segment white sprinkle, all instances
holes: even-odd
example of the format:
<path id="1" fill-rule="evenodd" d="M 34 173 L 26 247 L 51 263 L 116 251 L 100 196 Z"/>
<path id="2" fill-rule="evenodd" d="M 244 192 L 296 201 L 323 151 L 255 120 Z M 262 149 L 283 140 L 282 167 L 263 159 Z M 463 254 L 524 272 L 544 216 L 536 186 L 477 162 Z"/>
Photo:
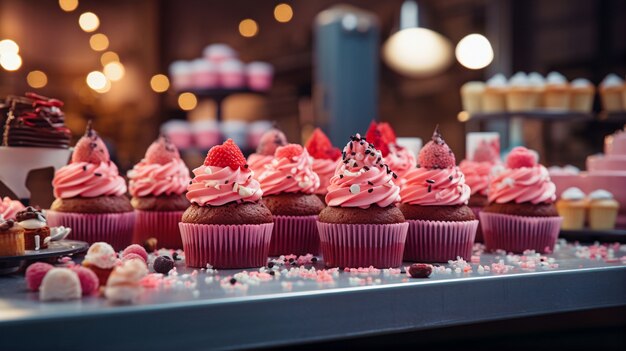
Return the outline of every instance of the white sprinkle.
<path id="1" fill-rule="evenodd" d="M 293 167 L 291 170 L 292 175 L 293 174 L 296 174 L 297 172 L 297 168 Z"/>
<path id="2" fill-rule="evenodd" d="M 301 188 L 307 188 L 311 186 L 311 182 L 309 181 L 305 181 L 301 182 L 298 182 L 298 186 Z"/>
<path id="3" fill-rule="evenodd" d="M 240 196 L 245 197 L 249 197 L 254 193 L 251 188 L 246 187 L 242 186 L 239 186 L 239 190 L 238 192 Z"/>
<path id="4" fill-rule="evenodd" d="M 359 160 L 360 161 L 364 159 L 364 155 L 360 153 L 355 156 L 356 160 Z"/>
<path id="5" fill-rule="evenodd" d="M 212 174 L 212 171 L 210 167 L 208 165 L 206 168 L 205 166 L 204 173 L 207 174 Z"/>
<path id="6" fill-rule="evenodd" d="M 234 192 L 238 192 L 239 188 L 239 184 L 237 183 L 233 183 L 233 186 L 232 191 Z"/>
<path id="7" fill-rule="evenodd" d="M 350 186 L 350 191 L 352 194 L 356 194 L 360 193 L 360 186 L 358 184 L 354 184 Z"/>
<path id="8" fill-rule="evenodd" d="M 512 178 L 507 177 L 503 179 L 503 184 L 507 185 L 505 186 L 513 187 L 515 183 L 515 180 Z"/>

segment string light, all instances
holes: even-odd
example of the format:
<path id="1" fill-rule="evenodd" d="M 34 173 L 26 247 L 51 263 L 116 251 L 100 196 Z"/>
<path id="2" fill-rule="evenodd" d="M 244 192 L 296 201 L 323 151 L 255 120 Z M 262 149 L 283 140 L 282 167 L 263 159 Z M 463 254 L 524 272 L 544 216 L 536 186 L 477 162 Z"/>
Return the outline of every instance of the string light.
<path id="1" fill-rule="evenodd" d="M 100 33 L 98 33 L 91 36 L 89 41 L 91 48 L 95 51 L 103 51 L 107 49 L 109 45 L 109 41 L 108 37 L 104 34 Z"/>
<path id="2" fill-rule="evenodd" d="M 108 92 L 111 90 L 112 84 L 110 80 L 106 80 L 104 87 L 99 89 L 93 89 L 98 93 L 103 94 Z"/>
<path id="3" fill-rule="evenodd" d="M 71 12 L 75 10 L 78 6 L 78 0 L 59 0 L 59 5 L 62 10 L 66 12 Z"/>
<path id="4" fill-rule="evenodd" d="M 102 89 L 106 87 L 108 81 L 106 77 L 102 72 L 96 71 L 92 71 L 87 75 L 86 82 L 89 87 L 94 90 L 97 90 Z"/>
<path id="5" fill-rule="evenodd" d="M 21 67 L 22 63 L 22 59 L 20 55 L 16 53 L 4 53 L 0 55 L 0 66 L 2 66 L 5 70 L 10 71 L 15 71 L 19 69 Z"/>
<path id="6" fill-rule="evenodd" d="M 193 94 L 188 92 L 184 92 L 179 95 L 178 100 L 179 107 L 183 110 L 188 111 L 192 110 L 196 108 L 198 102 L 196 96 Z"/>
<path id="7" fill-rule="evenodd" d="M 29 72 L 26 78 L 27 80 L 28 85 L 33 88 L 42 88 L 46 86 L 48 81 L 47 76 L 43 71 L 38 70 L 34 70 L 34 71 Z"/>
<path id="8" fill-rule="evenodd" d="M 103 72 L 108 79 L 112 81 L 118 81 L 122 79 L 125 73 L 125 69 L 123 65 L 119 62 L 110 62 L 104 66 Z"/>
<path id="9" fill-rule="evenodd" d="M 286 23 L 290 21 L 293 17 L 293 10 L 291 6 L 285 3 L 282 3 L 277 5 L 274 9 L 274 17 L 278 22 L 282 23 Z"/>
<path id="10" fill-rule="evenodd" d="M 251 19 L 243 19 L 239 24 L 239 30 L 240 34 L 244 37 L 253 37 L 257 35 L 259 30 L 259 28 L 257 22 Z"/>
<path id="11" fill-rule="evenodd" d="M 150 81 L 150 85 L 153 91 L 160 93 L 167 91 L 169 89 L 170 83 L 168 77 L 162 74 L 157 74 L 152 77 Z"/>
<path id="12" fill-rule="evenodd" d="M 99 28 L 100 23 L 99 19 L 97 15 L 91 12 L 86 12 L 82 14 L 81 14 L 79 18 L 79 27 L 86 32 L 92 32 Z"/>
<path id="13" fill-rule="evenodd" d="M 108 51 L 104 53 L 103 53 L 100 60 L 102 65 L 105 66 L 109 63 L 114 62 L 119 62 L 119 55 L 116 53 L 112 51 Z"/>
<path id="14" fill-rule="evenodd" d="M 5 40 L 0 41 L 0 55 L 5 54 L 18 54 L 19 52 L 19 47 L 17 43 L 12 40 L 8 39 L 3 39 Z"/>

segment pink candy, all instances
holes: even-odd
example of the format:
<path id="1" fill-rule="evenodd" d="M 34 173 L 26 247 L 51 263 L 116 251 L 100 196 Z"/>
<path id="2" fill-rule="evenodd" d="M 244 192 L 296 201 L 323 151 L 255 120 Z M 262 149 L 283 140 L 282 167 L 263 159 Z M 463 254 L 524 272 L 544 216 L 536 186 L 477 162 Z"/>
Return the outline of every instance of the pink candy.
<path id="1" fill-rule="evenodd" d="M 129 246 L 122 252 L 122 258 L 124 258 L 128 255 L 131 254 L 135 254 L 139 256 L 143 259 L 144 262 L 147 262 L 148 256 L 148 255 L 145 249 L 141 246 L 137 244 L 133 244 Z"/>
<path id="2" fill-rule="evenodd" d="M 82 290 L 82 294 L 85 296 L 93 294 L 97 292 L 99 288 L 99 280 L 96 274 L 90 269 L 83 267 L 79 265 L 75 265 L 70 268 L 77 274 L 80 281 L 81 286 Z"/>
<path id="3" fill-rule="evenodd" d="M 28 288 L 33 291 L 38 291 L 42 281 L 47 272 L 55 267 L 50 264 L 42 262 L 36 262 L 28 267 L 26 271 L 25 276 Z"/>

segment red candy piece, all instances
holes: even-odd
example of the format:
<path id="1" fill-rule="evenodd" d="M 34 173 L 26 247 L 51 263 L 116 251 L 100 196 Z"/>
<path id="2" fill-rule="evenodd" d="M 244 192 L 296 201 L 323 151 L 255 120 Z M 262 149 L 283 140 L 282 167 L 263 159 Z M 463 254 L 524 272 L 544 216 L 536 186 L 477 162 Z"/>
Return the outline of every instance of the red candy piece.
<path id="1" fill-rule="evenodd" d="M 387 156 L 390 151 L 388 145 L 388 143 L 384 140 L 383 135 L 379 129 L 376 121 L 372 121 L 367 131 L 366 136 L 366 140 L 382 153 L 383 157 Z"/>
<path id="2" fill-rule="evenodd" d="M 82 290 L 82 294 L 86 296 L 91 295 L 97 292 L 99 287 L 99 280 L 97 275 L 90 269 L 83 267 L 79 265 L 76 265 L 70 268 L 77 274 L 81 285 Z"/>
<path id="3" fill-rule="evenodd" d="M 511 151 L 507 157 L 506 161 L 507 167 L 512 168 L 534 167 L 537 163 L 537 154 L 530 150 L 524 147 L 515 147 Z"/>
<path id="4" fill-rule="evenodd" d="M 284 146 L 282 146 L 277 148 L 275 154 L 275 158 L 286 158 L 291 159 L 291 158 L 300 156 L 304 150 L 301 145 L 295 144 L 288 144 Z"/>
<path id="5" fill-rule="evenodd" d="M 26 282 L 29 289 L 33 291 L 38 291 L 42 281 L 47 272 L 55 267 L 50 264 L 42 262 L 36 262 L 31 265 L 26 269 L 25 276 Z"/>
<path id="6" fill-rule="evenodd" d="M 450 168 L 455 166 L 456 162 L 454 154 L 447 144 L 446 144 L 439 131 L 437 126 L 430 141 L 423 147 L 419 154 L 419 163 L 421 167 L 432 169 L 437 169 Z"/>
<path id="7" fill-rule="evenodd" d="M 431 275 L 433 266 L 429 264 L 419 263 L 413 263 L 409 268 L 409 273 L 412 278 L 427 278 Z"/>
<path id="8" fill-rule="evenodd" d="M 389 123 L 385 122 L 382 122 L 378 124 L 378 128 L 381 133 L 382 133 L 383 139 L 387 144 L 395 144 L 397 140 L 397 138 L 395 132 Z"/>
<path id="9" fill-rule="evenodd" d="M 246 160 L 238 146 L 234 143 L 232 139 L 229 139 L 221 145 L 217 145 L 211 148 L 208 153 L 204 163 L 205 166 L 226 167 L 233 169 L 246 166 Z"/>
<path id="10" fill-rule="evenodd" d="M 285 134 L 281 131 L 275 128 L 270 130 L 263 134 L 259 142 L 256 152 L 257 154 L 266 155 L 274 155 L 277 147 L 287 145 L 287 140 Z"/>
<path id="11" fill-rule="evenodd" d="M 307 142 L 305 146 L 308 152 L 313 158 L 320 159 L 337 160 L 341 156 L 341 152 L 338 148 L 334 147 L 331 142 L 328 138 L 320 128 L 316 128 Z"/>
<path id="12" fill-rule="evenodd" d="M 148 256 L 148 254 L 146 250 L 141 246 L 137 244 L 133 244 L 124 249 L 122 253 L 122 258 L 126 258 L 126 256 L 133 254 L 138 256 L 145 262 L 147 262 Z"/>
<path id="13" fill-rule="evenodd" d="M 72 156 L 72 163 L 85 162 L 96 164 L 103 162 L 110 162 L 110 155 L 103 141 L 91 127 L 91 123 L 89 122 L 85 135 L 79 139 L 74 149 Z"/>
<path id="14" fill-rule="evenodd" d="M 151 144 L 146 153 L 146 161 L 151 164 L 159 164 L 164 165 L 180 157 L 177 148 L 170 142 L 168 138 L 161 136 L 156 141 Z"/>

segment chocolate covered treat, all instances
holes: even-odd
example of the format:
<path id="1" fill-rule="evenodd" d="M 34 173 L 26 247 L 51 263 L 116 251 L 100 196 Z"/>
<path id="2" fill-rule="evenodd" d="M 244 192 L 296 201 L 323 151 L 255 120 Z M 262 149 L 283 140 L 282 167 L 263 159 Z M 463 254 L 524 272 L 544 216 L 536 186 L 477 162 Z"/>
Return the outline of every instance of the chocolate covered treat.
<path id="1" fill-rule="evenodd" d="M 63 102 L 59 100 L 45 97 L 32 93 L 26 93 L 25 97 L 17 96 L 11 96 L 7 97 L 4 103 L 0 108 L 2 115 L 0 116 L 2 128 L 2 146 L 31 147 L 60 148 L 66 149 L 69 145 L 71 135 L 70 131 L 65 125 L 65 118 L 63 113 L 60 108 L 63 106 Z"/>
<path id="2" fill-rule="evenodd" d="M 41 211 L 38 210 L 31 206 L 28 206 L 25 210 L 21 211 L 16 214 L 16 220 L 20 226 L 24 228 L 24 245 L 26 250 L 38 250 L 48 248 L 48 240 L 44 240 L 50 236 L 50 229 L 47 223 L 46 218 Z"/>

